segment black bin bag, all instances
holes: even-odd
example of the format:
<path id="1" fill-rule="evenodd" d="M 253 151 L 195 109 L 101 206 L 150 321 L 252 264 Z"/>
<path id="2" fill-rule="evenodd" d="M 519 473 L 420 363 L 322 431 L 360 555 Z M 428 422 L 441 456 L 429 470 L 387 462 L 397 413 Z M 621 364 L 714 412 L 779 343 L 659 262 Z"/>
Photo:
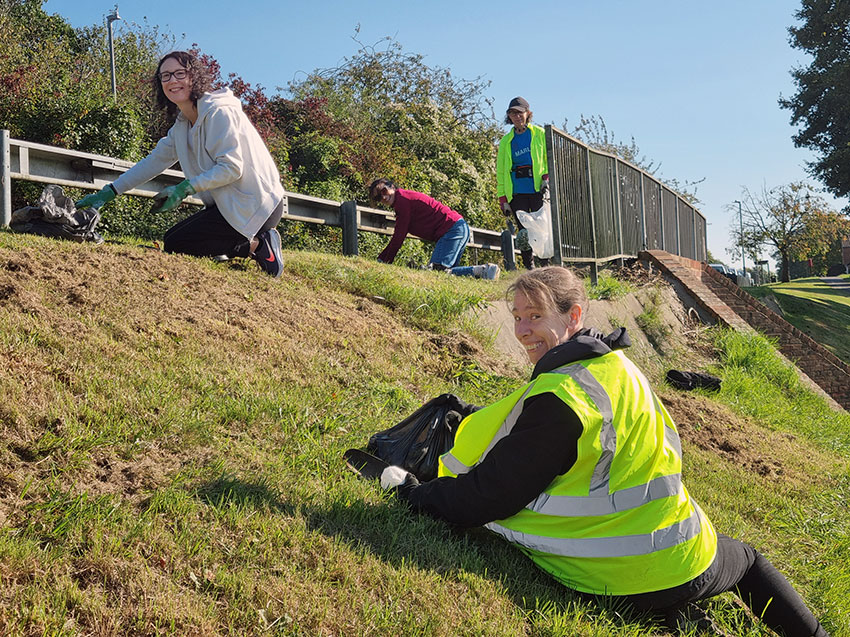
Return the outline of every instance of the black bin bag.
<path id="1" fill-rule="evenodd" d="M 721 387 L 721 379 L 706 373 L 675 370 L 671 369 L 666 374 L 666 382 L 677 389 L 684 390 L 692 390 L 697 388 L 701 388 L 710 391 L 719 391 Z"/>
<path id="2" fill-rule="evenodd" d="M 477 409 L 452 394 L 444 394 L 429 401 L 401 422 L 392 427 L 374 434 L 370 437 L 367 447 L 368 451 L 392 465 L 400 466 L 412 473 L 422 482 L 434 479 L 437 475 L 439 457 L 452 447 L 456 430 L 462 419 Z"/>

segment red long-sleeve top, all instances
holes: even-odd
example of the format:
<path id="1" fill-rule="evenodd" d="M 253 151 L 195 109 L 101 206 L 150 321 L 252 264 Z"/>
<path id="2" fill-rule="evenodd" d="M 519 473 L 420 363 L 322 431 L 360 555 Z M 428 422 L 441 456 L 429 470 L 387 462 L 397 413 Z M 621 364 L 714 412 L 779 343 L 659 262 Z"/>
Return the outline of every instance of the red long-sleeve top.
<path id="1" fill-rule="evenodd" d="M 412 234 L 428 241 L 436 241 L 446 233 L 462 216 L 444 204 L 427 195 L 416 191 L 397 189 L 395 195 L 393 206 L 396 216 L 394 232 L 390 242 L 377 258 L 381 261 L 387 263 L 392 263 L 397 253 L 408 234 Z"/>

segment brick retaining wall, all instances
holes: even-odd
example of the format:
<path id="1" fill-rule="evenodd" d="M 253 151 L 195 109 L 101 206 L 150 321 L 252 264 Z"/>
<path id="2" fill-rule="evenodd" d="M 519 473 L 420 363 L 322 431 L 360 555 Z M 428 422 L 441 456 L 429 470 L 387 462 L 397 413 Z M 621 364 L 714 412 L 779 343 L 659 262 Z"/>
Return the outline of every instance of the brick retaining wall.
<path id="1" fill-rule="evenodd" d="M 850 366 L 803 332 L 792 325 L 723 275 L 703 263 L 657 250 L 640 252 L 639 258 L 658 267 L 681 284 L 696 303 L 716 321 L 735 329 L 754 329 L 765 335 L 776 339 L 778 349 L 812 380 L 844 408 L 850 410 Z"/>

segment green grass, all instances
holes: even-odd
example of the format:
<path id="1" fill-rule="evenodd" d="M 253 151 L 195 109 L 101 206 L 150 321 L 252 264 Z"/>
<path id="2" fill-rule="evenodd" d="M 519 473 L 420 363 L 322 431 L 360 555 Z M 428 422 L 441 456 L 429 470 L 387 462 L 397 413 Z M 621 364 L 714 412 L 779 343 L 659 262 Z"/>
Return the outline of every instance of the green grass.
<path id="1" fill-rule="evenodd" d="M 635 290 L 635 286 L 629 282 L 618 279 L 607 271 L 603 271 L 598 274 L 597 285 L 592 285 L 589 278 L 584 279 L 585 287 L 587 291 L 588 298 L 598 300 L 616 300 Z"/>
<path id="2" fill-rule="evenodd" d="M 778 283 L 746 289 L 759 299 L 770 294 L 774 295 L 783 311 L 785 319 L 850 365 L 850 294 L 832 287 L 817 278 L 794 279 L 787 283 Z M 850 280 L 850 276 L 844 275 L 844 280 Z"/>
<path id="3" fill-rule="evenodd" d="M 722 364 L 715 370 L 723 376 L 721 399 L 739 413 L 755 418 L 764 426 L 799 434 L 845 458 L 850 456 L 850 415 L 845 411 L 833 411 L 824 398 L 812 392 L 803 386 L 794 367 L 778 356 L 773 342 L 759 335 L 741 333 L 730 330 L 715 330 L 714 342 L 720 353 Z"/>
<path id="4" fill-rule="evenodd" d="M 610 635 L 626 637 L 667 634 L 648 619 L 580 600 L 537 570 L 517 551 L 483 530 L 463 532 L 412 514 L 391 497 L 345 470 L 340 454 L 409 414 L 429 398 L 448 390 L 477 405 L 502 397 L 525 380 L 500 365 L 463 330 L 465 310 L 502 294 L 507 281 L 484 282 L 330 256 L 287 252 L 285 275 L 275 282 L 246 264 L 216 264 L 123 245 L 87 246 L 0 233 L 0 423 L 0 635 Z M 790 401 L 752 425 L 766 436 L 791 431 L 797 439 L 782 460 L 799 468 L 801 479 L 770 481 L 698 446 L 686 445 L 685 466 L 688 487 L 721 530 L 755 543 L 790 577 L 834 635 L 850 635 L 850 546 L 846 512 L 848 424 L 844 416 L 831 418 L 769 360 L 769 347 L 718 343 L 725 353 L 716 371 L 725 378 L 720 400 L 743 413 L 754 413 L 760 402 Z M 707 606 L 735 635 L 767 635 L 767 631 L 744 617 L 726 596 Z M 733 385 L 740 368 L 755 379 L 743 390 Z"/>
<path id="5" fill-rule="evenodd" d="M 660 315 L 662 299 L 660 292 L 656 289 L 651 289 L 647 295 L 644 305 L 643 311 L 635 317 L 635 321 L 656 349 L 660 348 L 670 333 L 670 329 L 663 321 Z"/>

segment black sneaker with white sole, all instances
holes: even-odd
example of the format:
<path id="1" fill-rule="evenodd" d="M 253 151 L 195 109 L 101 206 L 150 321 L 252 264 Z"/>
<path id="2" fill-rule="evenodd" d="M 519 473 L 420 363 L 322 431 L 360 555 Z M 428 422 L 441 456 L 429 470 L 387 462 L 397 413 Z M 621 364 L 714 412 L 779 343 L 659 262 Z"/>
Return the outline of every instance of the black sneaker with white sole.
<path id="1" fill-rule="evenodd" d="M 281 251 L 281 237 L 276 229 L 273 228 L 258 235 L 258 239 L 259 243 L 252 257 L 266 273 L 276 278 L 282 274 L 283 270 L 283 263 Z"/>

